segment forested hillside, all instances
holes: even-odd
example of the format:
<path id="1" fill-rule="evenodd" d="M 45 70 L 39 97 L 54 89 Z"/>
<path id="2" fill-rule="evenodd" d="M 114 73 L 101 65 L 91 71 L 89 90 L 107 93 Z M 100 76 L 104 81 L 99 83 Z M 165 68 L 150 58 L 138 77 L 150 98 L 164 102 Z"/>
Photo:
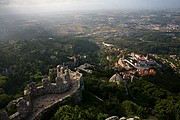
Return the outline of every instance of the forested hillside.
<path id="1" fill-rule="evenodd" d="M 156 120 L 156 119 L 163 120 L 165 119 L 170 120 L 174 119 L 175 120 L 179 120 L 180 116 L 179 117 L 180 111 L 179 112 L 180 104 L 180 97 L 176 94 L 172 93 L 167 90 L 160 87 L 144 79 L 139 79 L 132 81 L 134 82 L 129 82 L 128 87 L 129 95 L 126 94 L 124 87 L 122 83 L 118 85 L 115 83 L 109 83 L 109 79 L 110 75 L 114 73 L 112 70 L 102 72 L 95 71 L 90 75 L 85 75 L 84 79 L 85 85 L 85 90 L 83 94 L 83 98 L 82 102 L 78 104 L 73 102 L 68 104 L 64 106 L 60 106 L 56 113 L 52 116 L 51 120 L 56 120 L 63 119 L 61 120 L 70 119 L 76 120 L 95 119 L 102 120 L 108 117 L 115 115 L 121 117 L 125 116 L 128 117 L 138 116 L 142 119 L 148 119 L 150 118 Z M 151 118 L 150 116 L 156 116 Z"/>
<path id="2" fill-rule="evenodd" d="M 41 81 L 41 79 L 48 75 L 49 69 L 55 68 L 54 67 L 59 64 L 63 64 L 63 62 L 74 62 L 66 57 L 70 56 L 79 55 L 86 56 L 86 59 L 83 60 L 90 63 L 92 62 L 96 62 L 96 57 L 94 57 L 96 53 L 95 52 L 100 48 L 95 44 L 93 43 L 88 41 L 88 39 L 77 39 L 69 37 L 65 38 L 45 39 L 45 38 L 27 41 L 16 41 L 0 42 L 0 74 L 0 107 L 1 109 L 6 106 L 9 101 L 23 95 L 23 91 L 26 85 L 31 82 L 35 82 L 37 83 Z"/>

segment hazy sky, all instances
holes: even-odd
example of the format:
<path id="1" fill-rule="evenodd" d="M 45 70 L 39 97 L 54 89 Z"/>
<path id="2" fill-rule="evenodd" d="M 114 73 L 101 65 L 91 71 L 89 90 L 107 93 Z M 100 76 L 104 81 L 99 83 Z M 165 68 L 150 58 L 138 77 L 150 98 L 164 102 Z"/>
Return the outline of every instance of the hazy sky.
<path id="1" fill-rule="evenodd" d="M 104 9 L 148 9 L 156 9 L 175 8 L 180 8 L 180 0 L 0 0 L 0 13 L 9 11 L 17 13 L 19 12 L 23 13 L 24 12 L 47 12 L 58 11 L 79 10 L 85 10 Z"/>

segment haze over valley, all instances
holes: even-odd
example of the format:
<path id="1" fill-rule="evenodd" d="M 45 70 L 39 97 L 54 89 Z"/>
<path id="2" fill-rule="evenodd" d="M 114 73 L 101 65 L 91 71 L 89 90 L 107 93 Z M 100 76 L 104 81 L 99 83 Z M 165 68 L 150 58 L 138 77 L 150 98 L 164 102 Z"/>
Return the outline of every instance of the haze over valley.
<path id="1" fill-rule="evenodd" d="M 139 120 L 143 119 L 152 120 L 180 120 L 180 87 L 180 12 L 180 7 L 179 0 L 81 0 L 0 0 L 0 100 L 0 120 L 33 120 L 37 119 L 42 120 L 120 120 Z"/>

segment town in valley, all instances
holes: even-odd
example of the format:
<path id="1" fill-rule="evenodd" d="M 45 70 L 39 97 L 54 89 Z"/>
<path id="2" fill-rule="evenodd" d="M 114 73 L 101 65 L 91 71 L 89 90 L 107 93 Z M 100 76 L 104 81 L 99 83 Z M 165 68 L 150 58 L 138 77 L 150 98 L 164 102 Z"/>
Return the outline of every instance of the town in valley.
<path id="1" fill-rule="evenodd" d="M 180 120 L 180 37 L 180 8 L 173 9 L 136 9 L 90 10 L 57 12 L 59 11 L 36 13 L 16 13 L 0 14 L 0 111 L 0 120 L 97 120 Z M 0 3 L 5 4 L 3 0 Z"/>

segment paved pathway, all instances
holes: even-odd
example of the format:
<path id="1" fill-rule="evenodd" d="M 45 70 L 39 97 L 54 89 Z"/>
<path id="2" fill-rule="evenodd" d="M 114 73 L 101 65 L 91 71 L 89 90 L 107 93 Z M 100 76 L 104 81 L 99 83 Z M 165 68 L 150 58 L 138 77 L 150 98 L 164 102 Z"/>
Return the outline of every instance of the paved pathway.
<path id="1" fill-rule="evenodd" d="M 74 81 L 72 84 L 72 88 L 68 91 L 64 93 L 60 94 L 52 94 L 41 96 L 34 100 L 33 102 L 34 106 L 32 112 L 32 113 L 28 118 L 27 120 L 34 120 L 35 117 L 45 109 L 56 103 L 61 99 L 63 99 L 67 97 L 68 95 L 72 95 L 78 88 L 78 84 L 76 83 L 79 81 Z"/>

